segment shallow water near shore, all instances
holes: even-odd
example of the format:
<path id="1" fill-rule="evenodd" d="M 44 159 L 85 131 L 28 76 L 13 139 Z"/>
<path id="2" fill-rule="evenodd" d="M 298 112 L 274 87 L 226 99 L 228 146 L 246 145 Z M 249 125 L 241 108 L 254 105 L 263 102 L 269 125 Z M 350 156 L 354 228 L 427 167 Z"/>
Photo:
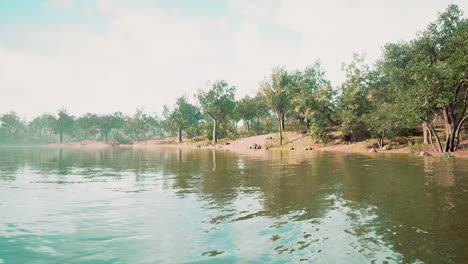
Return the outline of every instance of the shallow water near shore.
<path id="1" fill-rule="evenodd" d="M 468 263 L 468 160 L 422 157 L 400 154 L 384 155 L 379 153 L 365 154 L 319 151 L 304 152 L 270 151 L 261 157 L 242 155 L 220 150 L 163 148 L 147 150 L 121 149 L 86 150 L 35 148 L 0 148 L 0 263 L 284 263 Z"/>

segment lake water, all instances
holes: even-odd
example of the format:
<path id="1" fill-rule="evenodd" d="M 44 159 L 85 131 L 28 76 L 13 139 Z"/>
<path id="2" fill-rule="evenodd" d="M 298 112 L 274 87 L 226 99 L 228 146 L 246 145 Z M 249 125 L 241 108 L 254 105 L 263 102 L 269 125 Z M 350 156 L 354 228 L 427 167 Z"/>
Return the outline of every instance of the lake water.
<path id="1" fill-rule="evenodd" d="M 95 151 L 37 148 L 0 148 L 0 263 L 91 263 L 316 263 L 468 263 L 468 160 L 378 153 L 358 154 L 327 152 L 271 151 L 255 157 L 235 154 L 223 150 L 165 149 L 146 150 L 114 149 Z"/>

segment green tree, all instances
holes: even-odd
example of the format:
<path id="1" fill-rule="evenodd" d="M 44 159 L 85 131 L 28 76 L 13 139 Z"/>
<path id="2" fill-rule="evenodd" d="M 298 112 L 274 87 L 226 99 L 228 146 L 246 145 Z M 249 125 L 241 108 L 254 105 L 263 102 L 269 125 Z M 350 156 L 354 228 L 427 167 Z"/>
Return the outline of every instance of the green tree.
<path id="1" fill-rule="evenodd" d="M 157 114 L 153 114 L 155 115 L 146 115 L 145 122 L 146 122 L 148 126 L 148 130 L 150 131 L 150 136 L 153 137 L 157 135 L 162 136 L 163 136 L 162 125 L 162 123 L 160 119 Z"/>
<path id="2" fill-rule="evenodd" d="M 84 135 L 84 139 L 88 139 L 94 135 L 92 134 L 95 134 L 100 123 L 100 121 L 97 115 L 95 114 L 88 113 L 76 119 L 76 125 L 82 130 Z"/>
<path id="3" fill-rule="evenodd" d="M 9 137 L 10 135 L 16 134 L 22 129 L 24 125 L 17 113 L 12 111 L 8 113 L 4 114 L 0 117 L 0 121 L 1 127 L 5 129 L 7 132 Z"/>
<path id="4" fill-rule="evenodd" d="M 225 117 L 233 110 L 235 105 L 234 94 L 236 88 L 233 86 L 229 87 L 228 83 L 224 81 L 216 81 L 208 91 L 199 91 L 197 96 L 200 103 L 202 107 L 204 113 L 209 116 L 213 124 L 213 128 L 212 143 L 215 144 L 218 138 L 217 132 L 218 124 L 219 120 Z"/>
<path id="5" fill-rule="evenodd" d="M 130 131 L 133 135 L 136 141 L 138 141 L 142 139 L 147 131 L 148 127 L 148 125 L 146 121 L 146 115 L 143 110 L 143 109 L 138 108 L 133 116 L 127 118 L 127 125 Z"/>
<path id="6" fill-rule="evenodd" d="M 60 109 L 57 114 L 58 116 L 55 123 L 55 130 L 59 135 L 59 142 L 62 143 L 63 141 L 63 135 L 64 133 L 68 133 L 72 131 L 74 124 L 74 117 L 68 114 L 67 110 L 63 109 Z"/>
<path id="7" fill-rule="evenodd" d="M 55 127 L 56 119 L 53 115 L 46 113 L 34 118 L 28 125 L 31 135 L 34 139 L 43 142 L 51 142 L 52 135 L 55 131 Z"/>
<path id="8" fill-rule="evenodd" d="M 276 67 L 272 69 L 271 75 L 264 80 L 260 85 L 261 90 L 266 99 L 267 102 L 271 109 L 274 111 L 278 124 L 280 136 L 280 145 L 282 145 L 283 136 L 282 134 L 284 127 L 284 121 L 285 115 L 290 106 L 291 100 L 293 96 L 294 92 L 293 86 L 291 84 L 291 79 L 287 72 L 284 68 L 280 67 Z"/>
<path id="9" fill-rule="evenodd" d="M 255 114 L 254 114 L 256 121 L 256 133 L 259 134 L 261 133 L 260 119 L 267 117 L 269 114 L 269 109 L 264 96 L 260 93 L 259 93 L 253 98 L 254 102 L 255 106 L 254 105 Z"/>
<path id="10" fill-rule="evenodd" d="M 370 72 L 369 67 L 365 62 L 365 55 L 353 54 L 353 59 L 351 63 L 342 65 L 346 75 L 346 79 L 341 86 L 340 93 L 338 100 L 339 114 L 341 122 L 340 128 L 345 138 L 350 137 L 346 140 L 351 140 L 351 135 L 361 134 L 365 132 L 365 128 L 363 118 L 371 109 L 371 105 L 368 99 L 369 90 L 368 79 Z"/>
<path id="11" fill-rule="evenodd" d="M 188 102 L 186 97 L 183 96 L 178 98 L 174 108 L 169 114 L 168 117 L 173 125 L 176 129 L 178 133 L 178 141 L 182 143 L 182 131 L 192 126 L 196 126 L 202 117 L 199 109 L 195 106 L 189 103 Z"/>
<path id="12" fill-rule="evenodd" d="M 387 44 L 384 50 L 383 65 L 390 80 L 390 85 L 398 99 L 398 104 L 407 114 L 418 118 L 425 123 L 430 132 L 430 140 L 436 150 L 440 152 L 451 152 L 457 150 L 459 143 L 459 133 L 468 116 L 466 113 L 468 93 L 467 77 L 468 62 L 467 58 L 468 50 L 468 20 L 462 18 L 462 11 L 455 5 L 450 5 L 444 12 L 440 13 L 436 21 L 428 26 L 426 30 L 418 34 L 417 38 L 408 43 Z M 445 146 L 432 126 L 429 118 L 435 115 L 442 117 L 445 127 Z M 402 76 L 398 75 L 403 72 Z"/>
<path id="13" fill-rule="evenodd" d="M 120 113 L 116 113 L 112 114 L 102 115 L 97 118 L 98 122 L 98 126 L 101 136 L 106 143 L 108 140 L 108 136 L 111 130 L 113 129 L 117 129 L 123 126 L 122 119 Z"/>
<path id="14" fill-rule="evenodd" d="M 328 140 L 327 128 L 331 125 L 338 125 L 334 118 L 336 108 L 334 102 L 334 97 L 336 96 L 336 92 L 331 86 L 329 81 L 325 79 L 325 74 L 322 68 L 320 61 L 317 60 L 313 65 L 307 67 L 302 71 L 297 71 L 294 75 L 293 82 L 296 87 L 297 88 L 292 100 L 292 110 L 300 120 L 300 122 L 306 126 L 310 135 L 316 139 L 321 141 Z"/>
<path id="15" fill-rule="evenodd" d="M 246 125 L 248 135 L 250 136 L 250 123 L 251 121 L 255 116 L 257 112 L 256 110 L 257 104 L 256 98 L 252 98 L 248 96 L 246 96 L 243 98 L 237 103 L 236 110 Z"/>

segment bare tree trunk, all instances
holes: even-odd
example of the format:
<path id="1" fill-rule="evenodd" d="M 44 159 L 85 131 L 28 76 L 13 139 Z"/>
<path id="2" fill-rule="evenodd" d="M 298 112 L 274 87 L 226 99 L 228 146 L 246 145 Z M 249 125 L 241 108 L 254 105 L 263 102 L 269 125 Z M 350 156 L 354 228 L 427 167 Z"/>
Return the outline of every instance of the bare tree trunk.
<path id="1" fill-rule="evenodd" d="M 250 128 L 249 121 L 247 120 L 245 121 L 246 123 L 248 135 L 249 137 L 250 135 Z"/>
<path id="2" fill-rule="evenodd" d="M 430 141 L 433 146 L 432 137 L 433 135 L 435 139 L 437 144 L 434 148 L 437 152 L 443 152 L 442 150 L 442 146 L 439 138 L 436 132 L 430 123 L 426 120 L 424 120 L 424 121 L 429 129 L 429 130 L 431 133 Z"/>
<path id="3" fill-rule="evenodd" d="M 213 121 L 213 134 L 212 143 L 213 145 L 217 143 L 217 119 L 212 119 Z"/>
<path id="4" fill-rule="evenodd" d="M 430 130 L 428 128 L 428 137 L 430 144 L 436 152 L 440 152 L 438 150 L 433 143 L 432 136 L 432 134 Z"/>
<path id="5" fill-rule="evenodd" d="M 425 122 L 422 123 L 423 133 L 423 143 L 425 144 L 429 144 L 429 136 L 430 132 Z"/>
<path id="6" fill-rule="evenodd" d="M 63 141 L 63 133 L 61 129 L 59 132 L 59 138 L 61 144 Z"/>
<path id="7" fill-rule="evenodd" d="M 284 112 L 281 116 L 280 127 L 281 125 L 281 130 L 284 130 L 285 128 L 285 116 Z"/>
<path id="8" fill-rule="evenodd" d="M 457 150 L 458 149 L 459 139 L 459 134 L 461 127 L 468 116 L 462 116 L 458 119 L 454 113 L 453 114 L 453 109 L 450 109 L 446 107 L 443 111 L 444 122 L 446 133 L 446 140 L 444 148 L 444 152 L 453 152 Z"/>
<path id="9" fill-rule="evenodd" d="M 378 146 L 381 150 L 382 149 L 384 145 L 384 141 L 385 133 L 384 130 L 381 135 L 378 139 Z"/>
<path id="10" fill-rule="evenodd" d="M 463 125 L 463 124 L 466 120 L 468 118 L 468 114 L 467 116 L 464 116 L 460 121 L 455 130 L 455 136 L 456 134 L 455 143 L 455 147 L 454 145 L 455 149 L 453 150 L 457 150 L 459 145 L 459 134 Z"/>
<path id="11" fill-rule="evenodd" d="M 279 131 L 280 137 L 280 146 L 282 146 L 282 142 L 283 138 L 282 133 L 283 130 L 282 125 L 282 119 L 280 118 L 278 118 Z"/>
<path id="12" fill-rule="evenodd" d="M 260 124 L 259 126 L 260 122 L 260 119 L 257 115 L 256 119 L 257 117 L 257 134 L 260 134 Z"/>
<path id="13" fill-rule="evenodd" d="M 180 126 L 178 128 L 178 142 L 181 143 L 182 141 L 182 130 Z"/>

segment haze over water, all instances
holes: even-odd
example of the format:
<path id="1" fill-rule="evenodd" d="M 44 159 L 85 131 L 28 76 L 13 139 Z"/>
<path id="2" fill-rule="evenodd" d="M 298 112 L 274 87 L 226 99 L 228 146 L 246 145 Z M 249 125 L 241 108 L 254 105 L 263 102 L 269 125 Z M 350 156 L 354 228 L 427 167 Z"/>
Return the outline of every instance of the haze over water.
<path id="1" fill-rule="evenodd" d="M 111 149 L 95 151 L 37 148 L 0 148 L 0 263 L 266 263 L 468 263 L 468 160 L 403 155 L 355 154 L 332 152 L 308 152 L 272 151 L 258 157 L 243 156 L 224 151 L 163 148 L 149 150 Z"/>

